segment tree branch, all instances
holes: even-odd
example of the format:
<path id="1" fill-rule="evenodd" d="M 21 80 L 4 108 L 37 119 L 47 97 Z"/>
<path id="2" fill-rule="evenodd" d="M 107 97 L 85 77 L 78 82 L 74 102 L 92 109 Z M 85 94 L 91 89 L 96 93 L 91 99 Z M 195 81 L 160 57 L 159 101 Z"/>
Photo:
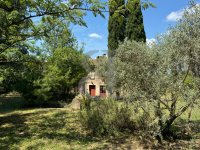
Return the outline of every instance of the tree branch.
<path id="1" fill-rule="evenodd" d="M 165 102 L 160 99 L 159 100 L 169 111 L 170 109 L 170 108 Z"/>
<path id="2" fill-rule="evenodd" d="M 193 105 L 193 104 L 197 98 L 199 96 L 196 96 L 193 100 L 180 110 L 175 116 L 178 117 L 184 113 L 189 107 Z"/>
<path id="3" fill-rule="evenodd" d="M 182 82 L 183 83 L 184 83 L 189 73 L 191 63 L 190 63 L 187 70 L 186 74 Z"/>
<path id="4" fill-rule="evenodd" d="M 52 12 L 48 12 L 48 11 L 35 15 L 31 15 L 27 17 L 21 18 L 23 19 L 16 21 L 14 21 L 10 24 L 6 26 L 17 25 L 21 24 L 20 23 L 25 21 L 26 20 L 38 17 L 40 17 L 48 15 L 56 15 L 70 11 L 76 10 L 80 10 L 94 12 L 101 12 L 99 13 L 109 12 L 108 10 L 92 9 L 88 8 L 76 7 L 70 7 L 67 9 L 62 11 Z"/>

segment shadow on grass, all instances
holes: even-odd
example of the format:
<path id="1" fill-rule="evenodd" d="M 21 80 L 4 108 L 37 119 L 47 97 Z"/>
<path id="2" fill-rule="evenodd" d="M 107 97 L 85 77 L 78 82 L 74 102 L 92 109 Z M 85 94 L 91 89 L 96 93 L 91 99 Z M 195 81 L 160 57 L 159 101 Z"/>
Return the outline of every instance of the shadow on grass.
<path id="1" fill-rule="evenodd" d="M 87 144 L 91 142 L 95 142 L 97 140 L 92 137 L 82 133 L 78 126 L 78 118 L 77 114 L 73 114 L 73 113 L 62 110 L 56 109 L 45 109 L 45 111 L 40 111 L 36 110 L 36 111 L 32 113 L 28 112 L 21 113 L 21 114 L 17 112 L 9 115 L 5 115 L 1 117 L 0 118 L 0 149 L 11 149 L 13 145 L 17 145 L 24 141 L 32 138 L 41 139 L 59 140 L 68 143 L 73 142 L 81 144 Z M 32 144 L 30 139 L 30 145 L 34 150 L 33 144 L 37 149 L 37 145 L 33 143 Z"/>
<path id="2" fill-rule="evenodd" d="M 63 101 L 50 101 L 43 103 L 45 102 L 40 102 L 36 103 L 33 99 L 32 103 L 31 101 L 26 101 L 23 97 L 19 96 L 12 95 L 7 97 L 5 96 L 1 96 L 0 94 L 0 113 L 7 113 L 18 110 L 27 109 L 44 108 L 64 108 L 65 105 L 67 105 L 67 102 Z"/>
<path id="3" fill-rule="evenodd" d="M 22 99 L 24 98 L 18 97 L 0 97 L 0 113 L 6 113 L 16 110 L 22 109 L 24 106 L 25 102 L 26 101 Z"/>
<path id="4" fill-rule="evenodd" d="M 3 117 L 0 117 L 0 149 L 9 149 L 9 145 L 20 142 L 22 138 L 28 138 L 30 136 L 28 132 L 25 132 L 28 130 L 28 126 L 25 123 L 25 117 L 24 115 L 14 114 L 12 115 L 7 116 Z"/>
<path id="5" fill-rule="evenodd" d="M 5 115 L 0 117 L 0 150 L 15 149 L 20 148 L 20 146 L 27 144 L 25 141 L 28 141 L 26 148 L 38 149 L 46 147 L 48 143 L 43 142 L 46 140 L 49 142 L 54 141 L 58 141 L 67 145 L 71 145 L 72 147 L 75 145 L 81 149 L 96 143 L 95 149 L 107 149 L 120 147 L 129 148 L 129 150 L 132 144 L 133 143 L 127 142 L 128 136 L 124 136 L 119 138 L 110 138 L 105 139 L 94 137 L 86 132 L 86 130 L 82 129 L 79 120 L 78 113 L 62 109 L 41 109 L 37 110 L 25 111 L 22 113 L 17 112 Z"/>
<path id="6" fill-rule="evenodd" d="M 88 134 L 80 125 L 79 120 L 78 113 L 69 110 L 61 109 L 49 109 L 41 109 L 21 111 L 10 113 L 4 113 L 0 117 L 0 150 L 4 150 L 17 148 L 20 149 L 21 144 L 24 144 L 24 141 L 29 141 L 29 146 L 28 144 L 26 148 L 39 149 L 46 146 L 44 141 L 41 140 L 46 139 L 49 141 L 59 141 L 69 145 L 70 144 L 78 144 L 81 149 L 87 149 L 81 146 L 85 145 L 89 146 L 96 143 L 95 149 L 116 149 L 120 147 L 122 149 L 140 149 L 138 142 L 134 142 L 135 140 L 126 135 L 118 138 L 109 138 L 101 139 Z M 189 140 L 180 140 L 171 142 L 167 142 L 162 145 L 151 147 L 150 143 L 142 143 L 143 146 L 147 145 L 151 149 L 179 149 L 183 148 L 190 149 L 200 149 L 200 143 L 192 142 Z M 194 137 L 200 140 L 200 120 L 196 120 L 191 122 L 191 129 Z M 179 120 L 179 127 L 180 129 L 182 125 L 187 123 L 183 120 Z M 1 108 L 3 105 L 0 106 Z"/>
<path id="7" fill-rule="evenodd" d="M 78 114 L 70 112 L 62 111 L 63 112 L 58 112 L 52 115 L 50 116 L 52 117 L 47 116 L 42 118 L 41 122 L 37 126 L 40 131 L 39 135 L 38 133 L 39 138 L 44 138 L 53 139 L 70 142 L 77 142 L 80 144 L 87 144 L 91 142 L 98 141 L 91 136 L 90 136 L 82 132 L 78 118 Z"/>

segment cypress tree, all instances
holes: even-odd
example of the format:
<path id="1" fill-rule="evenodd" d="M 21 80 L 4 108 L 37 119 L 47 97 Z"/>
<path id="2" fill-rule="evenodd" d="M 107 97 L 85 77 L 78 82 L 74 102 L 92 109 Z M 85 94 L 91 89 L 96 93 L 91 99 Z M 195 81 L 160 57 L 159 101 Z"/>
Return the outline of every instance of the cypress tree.
<path id="1" fill-rule="evenodd" d="M 125 16 L 125 0 L 109 0 L 109 11 L 110 11 L 109 15 L 108 32 L 109 33 L 108 38 L 108 55 L 109 57 L 113 57 L 115 54 L 115 50 L 118 48 L 119 42 L 123 42 L 125 38 L 126 19 Z"/>
<path id="2" fill-rule="evenodd" d="M 128 40 L 134 40 L 138 42 L 146 42 L 146 36 L 144 28 L 143 19 L 142 11 L 141 9 L 140 0 L 128 0 L 126 7 L 127 15 L 126 32 L 126 36 Z"/>

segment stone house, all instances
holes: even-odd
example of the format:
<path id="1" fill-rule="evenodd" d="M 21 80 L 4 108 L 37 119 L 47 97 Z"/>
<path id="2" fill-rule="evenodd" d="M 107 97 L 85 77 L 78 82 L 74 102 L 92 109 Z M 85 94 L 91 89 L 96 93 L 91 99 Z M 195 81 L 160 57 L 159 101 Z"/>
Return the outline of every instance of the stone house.
<path id="1" fill-rule="evenodd" d="M 93 97 L 105 97 L 109 95 L 108 91 L 106 89 L 106 85 L 104 81 L 94 72 L 90 72 L 85 78 L 81 79 L 81 81 L 79 83 L 78 90 L 79 88 L 79 93 L 82 94 L 88 94 Z"/>

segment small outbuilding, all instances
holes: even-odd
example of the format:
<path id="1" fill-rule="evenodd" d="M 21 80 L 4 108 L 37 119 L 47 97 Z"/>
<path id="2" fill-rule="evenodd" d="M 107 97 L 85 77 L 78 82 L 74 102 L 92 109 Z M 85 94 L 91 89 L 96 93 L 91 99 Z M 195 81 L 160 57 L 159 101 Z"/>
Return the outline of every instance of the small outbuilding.
<path id="1" fill-rule="evenodd" d="M 106 89 L 106 85 L 104 81 L 94 72 L 90 72 L 87 76 L 82 79 L 81 80 L 79 83 L 78 90 L 79 88 L 79 93 L 82 94 L 88 94 L 93 97 L 104 97 L 108 96 L 108 91 Z"/>

